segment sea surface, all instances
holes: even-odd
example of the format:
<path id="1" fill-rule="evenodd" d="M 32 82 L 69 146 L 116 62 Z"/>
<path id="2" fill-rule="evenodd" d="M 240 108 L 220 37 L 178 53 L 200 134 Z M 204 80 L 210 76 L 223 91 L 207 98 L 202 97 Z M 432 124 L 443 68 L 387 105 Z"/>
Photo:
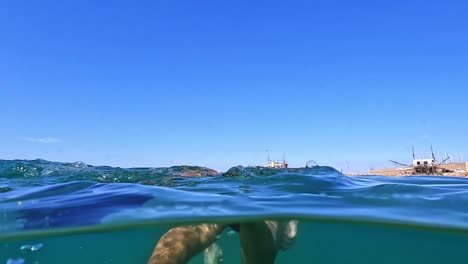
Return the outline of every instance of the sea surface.
<path id="1" fill-rule="evenodd" d="M 132 168 L 96 167 L 81 163 L 61 163 L 42 160 L 0 160 L 0 263 L 14 264 L 23 263 L 39 264 L 66 263 L 146 263 L 158 239 L 172 227 L 203 223 L 232 223 L 298 220 L 296 240 L 288 250 L 279 252 L 275 263 L 377 263 L 381 264 L 394 263 L 468 263 L 468 179 L 452 177 L 418 176 L 410 177 L 346 176 L 330 167 L 319 166 L 292 170 L 234 167 L 226 173 L 214 173 L 206 168 L 183 166 L 168 168 Z M 222 254 L 222 263 L 240 263 L 239 234 L 227 227 L 217 240 Z M 205 263 L 203 252 L 192 259 L 189 263 Z"/>

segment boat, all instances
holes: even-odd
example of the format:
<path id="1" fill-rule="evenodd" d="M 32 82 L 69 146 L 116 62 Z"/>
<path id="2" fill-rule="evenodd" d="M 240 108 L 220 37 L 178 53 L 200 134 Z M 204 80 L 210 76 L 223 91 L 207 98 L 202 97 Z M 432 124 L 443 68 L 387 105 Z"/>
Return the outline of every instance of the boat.
<path id="1" fill-rule="evenodd" d="M 269 154 L 267 149 L 267 158 L 268 162 L 266 166 L 264 167 L 271 168 L 288 168 L 288 164 L 285 159 L 285 154 L 283 154 L 283 160 L 281 161 L 277 161 L 270 159 Z"/>

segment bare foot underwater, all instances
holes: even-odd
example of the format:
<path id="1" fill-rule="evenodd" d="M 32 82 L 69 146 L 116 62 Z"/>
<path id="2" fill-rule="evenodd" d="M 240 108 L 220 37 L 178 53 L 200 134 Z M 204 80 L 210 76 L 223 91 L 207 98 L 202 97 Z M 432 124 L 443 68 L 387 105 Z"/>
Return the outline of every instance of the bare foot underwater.
<path id="1" fill-rule="evenodd" d="M 222 263 L 222 250 L 217 246 L 216 242 L 217 238 L 223 231 L 228 226 L 239 233 L 241 250 L 242 264 L 273 264 L 277 255 L 278 251 L 288 249 L 296 240 L 298 220 L 281 221 L 265 220 L 266 221 L 244 223 L 227 225 L 228 224 L 205 224 L 182 226 L 173 228 L 163 235 L 157 243 L 147 264 L 183 264 L 188 262 L 193 257 L 205 249 L 205 264 L 218 263 Z"/>

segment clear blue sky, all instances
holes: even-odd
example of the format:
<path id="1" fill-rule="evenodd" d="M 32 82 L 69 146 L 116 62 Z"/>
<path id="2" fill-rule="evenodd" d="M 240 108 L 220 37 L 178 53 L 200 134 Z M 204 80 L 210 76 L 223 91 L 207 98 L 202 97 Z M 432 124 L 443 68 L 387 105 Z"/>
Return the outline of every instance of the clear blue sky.
<path id="1" fill-rule="evenodd" d="M 94 165 L 133 166 L 168 166 L 180 164 L 200 165 L 222 170 L 234 165 L 264 164 L 268 148 L 272 157 L 280 159 L 285 151 L 291 166 L 303 166 L 308 159 L 347 170 L 366 170 L 372 167 L 389 166 L 388 159 L 410 162 L 412 145 L 420 152 L 429 151 L 432 143 L 436 151 L 468 156 L 468 110 L 468 5 L 466 1 L 218 1 L 35 1 L 8 0 L 0 2 L 0 159 L 29 159 L 40 158 L 57 161 L 82 161 Z"/>

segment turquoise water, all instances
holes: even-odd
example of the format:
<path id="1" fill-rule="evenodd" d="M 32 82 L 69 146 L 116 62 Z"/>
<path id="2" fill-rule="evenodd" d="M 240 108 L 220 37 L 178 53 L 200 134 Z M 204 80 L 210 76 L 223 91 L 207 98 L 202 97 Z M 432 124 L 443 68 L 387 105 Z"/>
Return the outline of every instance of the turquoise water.
<path id="1" fill-rule="evenodd" d="M 299 220 L 297 239 L 289 249 L 278 254 L 277 263 L 468 263 L 468 180 L 463 178 L 424 176 L 402 178 L 375 176 L 348 177 L 329 167 L 316 167 L 305 169 L 289 170 L 234 167 L 228 173 L 203 177 L 186 177 L 187 171 L 213 175 L 212 171 L 195 167 L 175 167 L 170 169 L 144 168 L 125 169 L 108 167 L 94 167 L 81 163 L 61 163 L 36 160 L 32 161 L 0 161 L 0 263 L 146 263 L 158 239 L 171 227 L 204 222 L 219 223 L 260 222 L 266 219 Z M 228 227 L 217 240 L 223 252 L 223 263 L 240 263 L 239 235 Z M 202 252 L 189 263 L 204 263 Z"/>

